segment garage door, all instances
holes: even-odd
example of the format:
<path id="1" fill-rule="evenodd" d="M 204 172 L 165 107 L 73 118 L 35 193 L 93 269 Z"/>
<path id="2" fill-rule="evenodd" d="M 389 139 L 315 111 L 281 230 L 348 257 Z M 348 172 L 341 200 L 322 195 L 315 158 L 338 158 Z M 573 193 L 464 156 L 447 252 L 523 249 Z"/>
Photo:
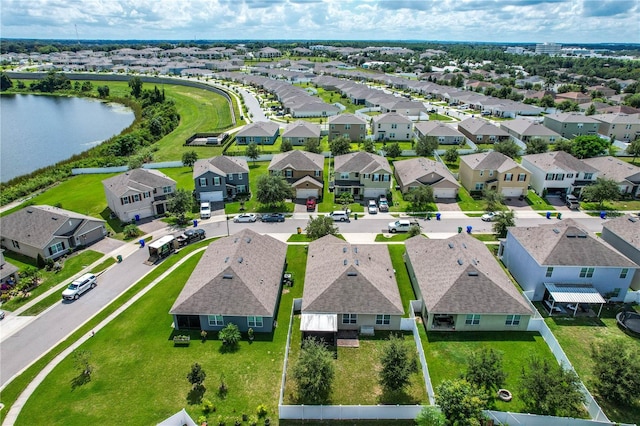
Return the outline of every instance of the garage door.
<path id="1" fill-rule="evenodd" d="M 310 189 L 307 188 L 303 189 L 297 189 L 296 192 L 296 197 L 300 199 L 305 199 L 309 197 L 318 197 L 318 189 Z"/>
<path id="2" fill-rule="evenodd" d="M 502 190 L 502 194 L 505 196 L 509 197 L 510 196 L 519 196 L 523 194 L 523 188 L 503 188 Z"/>
<path id="3" fill-rule="evenodd" d="M 200 194 L 200 198 L 201 202 L 208 202 L 223 201 L 224 196 L 222 191 L 212 191 L 210 192 L 201 192 Z"/>
<path id="4" fill-rule="evenodd" d="M 381 195 L 386 195 L 387 191 L 386 189 L 382 188 L 368 188 L 364 190 L 364 198 L 376 198 L 380 196 Z"/>
<path id="5" fill-rule="evenodd" d="M 439 198 L 456 198 L 456 189 L 454 188 L 440 188 L 438 189 L 434 189 L 433 194 L 434 192 L 434 197 Z"/>

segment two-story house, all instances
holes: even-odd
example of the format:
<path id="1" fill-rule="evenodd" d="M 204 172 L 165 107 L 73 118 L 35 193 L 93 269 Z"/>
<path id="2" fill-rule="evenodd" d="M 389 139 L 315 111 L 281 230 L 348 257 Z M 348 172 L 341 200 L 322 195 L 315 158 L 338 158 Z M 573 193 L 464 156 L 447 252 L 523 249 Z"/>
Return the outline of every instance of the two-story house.
<path id="1" fill-rule="evenodd" d="M 597 120 L 600 122 L 598 133 L 604 135 L 615 140 L 626 142 L 631 142 L 640 136 L 640 114 L 597 114 L 590 117 Z"/>
<path id="2" fill-rule="evenodd" d="M 376 198 L 381 195 L 386 195 L 391 187 L 391 183 L 392 169 L 387 159 L 382 156 L 362 151 L 336 156 L 334 160 L 334 174 L 336 197 L 344 192 L 348 192 L 352 194 L 355 199 L 372 198 Z"/>
<path id="3" fill-rule="evenodd" d="M 306 121 L 299 120 L 289 124 L 285 128 L 282 134 L 282 138 L 283 142 L 289 142 L 293 145 L 303 145 L 309 141 L 315 141 L 319 143 L 321 135 L 321 131 L 320 126 Z"/>
<path id="4" fill-rule="evenodd" d="M 164 215 L 167 209 L 167 198 L 176 191 L 176 181 L 157 170 L 140 168 L 132 170 L 102 181 L 109 209 L 123 222 L 127 222 L 160 215 Z"/>
<path id="5" fill-rule="evenodd" d="M 280 130 L 278 124 L 270 121 L 257 121 L 247 125 L 236 134 L 236 143 L 239 145 L 247 145 L 255 142 L 258 145 L 273 145 L 280 134 Z"/>
<path id="6" fill-rule="evenodd" d="M 428 121 L 426 122 L 422 121 L 414 124 L 414 131 L 416 138 L 430 137 L 434 137 L 438 140 L 438 144 L 449 145 L 463 145 L 466 140 L 465 136 L 454 128 L 441 122 L 435 121 Z"/>
<path id="7" fill-rule="evenodd" d="M 526 195 L 531 178 L 529 170 L 524 166 L 519 164 L 509 157 L 501 153 L 493 151 L 493 152 L 482 153 L 466 155 L 460 157 L 459 177 L 462 185 L 469 191 L 481 191 L 484 189 L 493 189 L 506 196 L 517 196 Z"/>
<path id="8" fill-rule="evenodd" d="M 577 136 L 586 135 L 597 135 L 600 123 L 601 122 L 589 116 L 587 116 L 573 112 L 568 113 L 546 114 L 543 121 L 544 126 L 561 135 L 563 138 L 572 139 Z"/>
<path id="9" fill-rule="evenodd" d="M 529 298 L 534 301 L 546 300 L 551 304 L 562 303 L 568 290 L 574 297 L 573 303 L 597 304 L 604 303 L 604 299 L 620 301 L 624 299 L 638 266 L 630 260 L 583 228 L 572 219 L 567 219 L 552 224 L 526 227 L 510 227 L 505 240 L 501 241 L 499 255 L 509 271 Z"/>
<path id="10" fill-rule="evenodd" d="M 247 162 L 244 158 L 225 156 L 223 155 L 210 158 L 197 160 L 193 168 L 193 176 L 195 187 L 196 199 L 202 202 L 215 202 L 233 199 L 239 194 L 244 194 L 249 192 L 249 168 Z"/>
<path id="11" fill-rule="evenodd" d="M 560 135 L 552 130 L 537 122 L 526 119 L 519 118 L 514 120 L 505 121 L 500 123 L 500 128 L 504 130 L 513 137 L 525 143 L 534 139 L 538 139 L 548 143 L 548 144 L 552 144 L 561 139 Z"/>
<path id="12" fill-rule="evenodd" d="M 400 114 L 392 112 L 374 116 L 373 121 L 373 132 L 375 140 L 386 141 L 409 141 L 413 139 L 413 124 L 410 119 Z"/>
<path id="13" fill-rule="evenodd" d="M 296 198 L 303 199 L 310 197 L 321 198 L 324 186 L 323 181 L 324 155 L 300 150 L 294 150 L 274 155 L 268 167 L 269 172 L 272 174 L 277 172 L 287 180 L 295 190 Z"/>
<path id="14" fill-rule="evenodd" d="M 603 156 L 584 159 L 582 161 L 588 165 L 593 167 L 598 170 L 598 176 L 604 178 L 613 180 L 618 183 L 622 194 L 628 194 L 637 197 L 640 193 L 640 167 L 634 165 L 627 162 L 611 156 Z"/>
<path id="15" fill-rule="evenodd" d="M 328 119 L 328 125 L 329 129 L 328 140 L 331 141 L 338 137 L 345 137 L 353 142 L 364 141 L 367 134 L 366 120 L 355 115 L 347 113 L 348 114 L 341 114 L 333 116 Z"/>
<path id="16" fill-rule="evenodd" d="M 571 193 L 577 193 L 585 186 L 594 183 L 598 174 L 598 170 L 581 160 L 563 151 L 556 151 L 544 153 L 526 155 L 522 157 L 521 165 L 531 172 L 531 186 L 537 194 L 541 195 L 545 192 L 566 194 Z"/>
<path id="17" fill-rule="evenodd" d="M 395 177 L 397 183 L 400 187 L 400 191 L 405 194 L 412 190 L 426 185 L 432 187 L 434 198 L 456 198 L 460 185 L 456 179 L 444 164 L 424 157 L 420 157 L 404 160 L 398 160 L 393 163 Z"/>
<path id="18" fill-rule="evenodd" d="M 509 134 L 505 131 L 485 120 L 480 118 L 468 118 L 458 123 L 458 130 L 474 143 L 481 143 L 488 144 L 509 139 Z"/>
<path id="19" fill-rule="evenodd" d="M 603 224 L 601 238 L 640 267 L 640 218 L 636 215 L 627 214 L 613 219 L 609 220 Z M 637 271 L 629 287 L 634 290 L 640 290 L 640 272 Z"/>

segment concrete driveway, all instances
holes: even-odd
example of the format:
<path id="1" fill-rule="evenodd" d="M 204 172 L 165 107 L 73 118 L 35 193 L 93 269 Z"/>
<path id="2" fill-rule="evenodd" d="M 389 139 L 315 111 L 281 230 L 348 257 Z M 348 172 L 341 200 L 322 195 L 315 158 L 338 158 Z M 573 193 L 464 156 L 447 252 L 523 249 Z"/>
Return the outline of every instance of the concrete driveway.
<path id="1" fill-rule="evenodd" d="M 439 198 L 436 202 L 436 204 L 438 211 L 461 211 L 459 206 L 457 203 L 456 199 L 452 198 L 449 199 L 445 198 Z"/>

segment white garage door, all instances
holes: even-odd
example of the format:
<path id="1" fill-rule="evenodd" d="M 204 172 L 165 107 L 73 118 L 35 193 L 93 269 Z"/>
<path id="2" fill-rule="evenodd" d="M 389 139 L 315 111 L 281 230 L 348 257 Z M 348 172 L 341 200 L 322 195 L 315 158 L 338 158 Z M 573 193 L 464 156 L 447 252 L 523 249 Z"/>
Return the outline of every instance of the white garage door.
<path id="1" fill-rule="evenodd" d="M 456 198 L 456 189 L 454 188 L 440 188 L 438 189 L 434 189 L 434 197 L 439 198 Z"/>
<path id="2" fill-rule="evenodd" d="M 505 196 L 509 197 L 510 196 L 519 196 L 523 194 L 523 188 L 503 188 L 502 190 L 502 194 Z"/>
<path id="3" fill-rule="evenodd" d="M 296 193 L 296 197 L 300 199 L 305 199 L 309 197 L 318 197 L 318 189 L 310 189 L 307 188 L 303 189 L 297 189 Z"/>
<path id="4" fill-rule="evenodd" d="M 386 195 L 387 191 L 386 189 L 382 188 L 368 188 L 364 190 L 364 194 L 363 194 L 365 198 L 376 198 L 380 196 L 381 195 Z"/>
<path id="5" fill-rule="evenodd" d="M 222 191 L 212 191 L 210 192 L 204 192 L 200 193 L 200 198 L 201 202 L 208 202 L 223 201 L 224 196 Z"/>

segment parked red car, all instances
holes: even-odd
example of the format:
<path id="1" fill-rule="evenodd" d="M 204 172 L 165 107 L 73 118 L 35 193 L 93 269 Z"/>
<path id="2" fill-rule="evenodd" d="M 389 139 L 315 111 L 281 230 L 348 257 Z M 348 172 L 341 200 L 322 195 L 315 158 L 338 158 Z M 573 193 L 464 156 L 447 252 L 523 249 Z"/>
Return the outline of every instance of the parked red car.
<path id="1" fill-rule="evenodd" d="M 317 200 L 316 202 L 316 198 L 312 197 L 309 197 L 306 202 L 307 211 L 315 211 Z"/>

